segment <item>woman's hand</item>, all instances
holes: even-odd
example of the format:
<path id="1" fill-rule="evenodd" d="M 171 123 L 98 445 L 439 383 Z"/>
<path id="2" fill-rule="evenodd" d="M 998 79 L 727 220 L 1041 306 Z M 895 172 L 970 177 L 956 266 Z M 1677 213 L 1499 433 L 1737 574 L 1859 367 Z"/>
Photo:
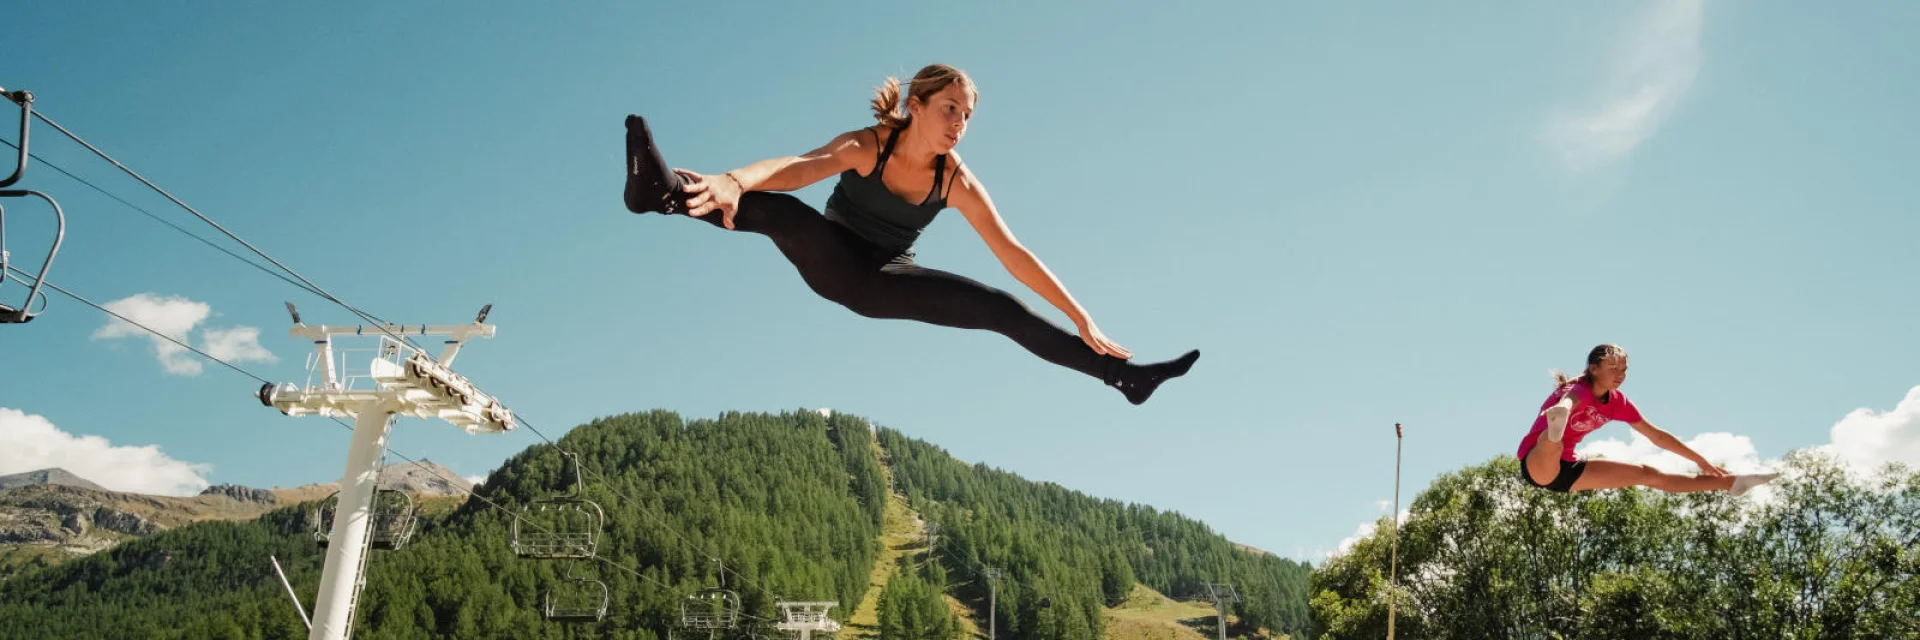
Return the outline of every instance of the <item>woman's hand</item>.
<path id="1" fill-rule="evenodd" d="M 1697 462 L 1703 476 L 1710 477 L 1725 477 L 1730 475 L 1727 471 L 1708 462 L 1702 460 Z"/>
<path id="2" fill-rule="evenodd" d="M 1078 323 L 1079 333 L 1085 343 L 1099 353 L 1105 355 L 1109 355 L 1123 359 L 1131 359 L 1131 352 L 1121 347 L 1106 337 L 1090 319 Z"/>
<path id="3" fill-rule="evenodd" d="M 674 169 L 683 181 L 683 190 L 689 194 L 687 204 L 690 216 L 701 217 L 717 210 L 722 213 L 724 226 L 729 229 L 735 228 L 733 222 L 743 190 L 741 183 L 728 173 L 718 177 L 706 176 L 685 169 Z"/>

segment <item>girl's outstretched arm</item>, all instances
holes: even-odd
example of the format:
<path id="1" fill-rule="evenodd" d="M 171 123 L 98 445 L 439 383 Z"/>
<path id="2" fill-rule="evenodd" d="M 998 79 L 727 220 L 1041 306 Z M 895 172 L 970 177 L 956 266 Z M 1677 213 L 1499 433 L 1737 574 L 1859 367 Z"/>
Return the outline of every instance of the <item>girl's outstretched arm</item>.
<path id="1" fill-rule="evenodd" d="M 1635 430 L 1661 448 L 1681 456 L 1693 462 L 1700 467 L 1704 475 L 1715 477 L 1728 475 L 1727 471 L 1712 464 L 1673 435 L 1643 419 L 1632 423 Z"/>

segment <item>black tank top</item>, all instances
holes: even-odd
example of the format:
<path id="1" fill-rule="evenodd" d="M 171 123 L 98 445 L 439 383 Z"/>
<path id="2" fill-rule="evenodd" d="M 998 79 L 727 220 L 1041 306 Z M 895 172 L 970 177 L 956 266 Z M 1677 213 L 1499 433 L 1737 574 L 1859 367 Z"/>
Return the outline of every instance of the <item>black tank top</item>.
<path id="1" fill-rule="evenodd" d="M 947 158 L 945 153 L 936 157 L 933 190 L 920 204 L 910 203 L 889 190 L 883 182 L 884 169 L 901 131 L 897 128 L 892 131 L 879 155 L 874 169 L 864 178 L 851 168 L 843 172 L 825 206 L 825 217 L 847 227 L 864 238 L 886 250 L 898 254 L 908 254 L 921 233 L 946 206 L 946 197 L 942 190 Z"/>

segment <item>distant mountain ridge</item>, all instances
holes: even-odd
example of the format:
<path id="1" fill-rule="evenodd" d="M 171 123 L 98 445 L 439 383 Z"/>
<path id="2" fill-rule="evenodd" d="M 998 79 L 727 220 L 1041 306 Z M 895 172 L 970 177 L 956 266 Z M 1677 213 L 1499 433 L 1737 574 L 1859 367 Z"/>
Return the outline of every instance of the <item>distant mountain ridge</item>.
<path id="1" fill-rule="evenodd" d="M 449 468 L 426 459 L 415 462 L 394 463 L 381 468 L 380 485 L 382 489 L 399 489 L 412 493 L 427 495 L 467 495 L 475 485 Z M 280 488 L 260 489 L 232 484 L 213 485 L 202 491 L 200 495 L 223 495 L 236 500 L 258 502 L 296 502 L 323 497 L 339 488 L 337 480 L 303 485 L 289 489 Z M 56 485 L 140 495 L 136 492 L 116 492 L 61 468 L 51 467 L 32 471 L 0 475 L 0 491 L 26 486 Z"/>
<path id="2" fill-rule="evenodd" d="M 230 484 L 213 485 L 194 496 L 164 496 L 110 490 L 63 469 L 51 468 L 0 476 L 0 579 L 23 566 L 56 564 L 185 525 L 205 521 L 247 522 L 282 507 L 326 498 L 338 490 L 338 482 L 315 483 L 292 488 L 262 489 Z M 384 489 L 400 489 L 416 496 L 465 496 L 474 486 L 449 468 L 424 460 L 383 466 L 379 485 Z"/>
<path id="3" fill-rule="evenodd" d="M 0 491 L 22 486 L 39 485 L 63 485 L 105 491 L 105 488 L 60 468 L 47 468 L 38 470 L 0 476 Z"/>
<path id="4" fill-rule="evenodd" d="M 448 495 L 465 496 L 473 490 L 473 484 L 450 469 L 425 458 L 415 462 L 394 463 L 381 468 L 379 484 L 381 489 L 398 489 L 411 493 L 423 495 Z M 317 499 L 338 490 L 339 483 L 335 480 L 298 486 L 291 489 L 273 489 L 284 496 L 290 492 L 308 496 L 301 499 Z"/>

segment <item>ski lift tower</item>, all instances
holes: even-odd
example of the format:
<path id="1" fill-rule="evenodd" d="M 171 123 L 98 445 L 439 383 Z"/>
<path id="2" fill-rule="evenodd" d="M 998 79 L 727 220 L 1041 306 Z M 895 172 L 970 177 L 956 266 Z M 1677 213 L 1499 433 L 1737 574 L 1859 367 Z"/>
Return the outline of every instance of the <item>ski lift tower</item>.
<path id="1" fill-rule="evenodd" d="M 1218 630 L 1220 640 L 1225 640 L 1227 624 L 1227 605 L 1241 602 L 1241 596 L 1232 584 L 1214 584 L 1210 583 L 1205 585 L 1208 591 L 1208 597 L 1216 607 L 1218 614 Z"/>
<path id="2" fill-rule="evenodd" d="M 355 422 L 311 625 L 309 640 L 344 640 L 349 637 L 369 546 L 368 532 L 380 460 L 386 448 L 390 429 L 395 416 L 445 420 L 471 433 L 498 433 L 514 429 L 513 413 L 449 367 L 465 341 L 474 337 L 493 337 L 495 326 L 483 324 L 491 306 L 484 307 L 473 322 L 461 325 L 305 326 L 291 303 L 292 337 L 311 340 L 318 352 L 309 358 L 307 385 L 265 383 L 256 394 L 260 402 L 289 416 L 353 417 Z M 447 337 L 437 360 L 402 340 L 409 335 Z M 374 338 L 373 349 L 336 349 L 335 339 Z"/>
<path id="3" fill-rule="evenodd" d="M 838 602 L 777 602 L 785 618 L 775 624 L 776 629 L 793 633 L 798 640 L 810 640 L 812 633 L 817 632 L 831 634 L 839 632 L 841 628 L 840 624 L 828 616 L 828 612 Z"/>

